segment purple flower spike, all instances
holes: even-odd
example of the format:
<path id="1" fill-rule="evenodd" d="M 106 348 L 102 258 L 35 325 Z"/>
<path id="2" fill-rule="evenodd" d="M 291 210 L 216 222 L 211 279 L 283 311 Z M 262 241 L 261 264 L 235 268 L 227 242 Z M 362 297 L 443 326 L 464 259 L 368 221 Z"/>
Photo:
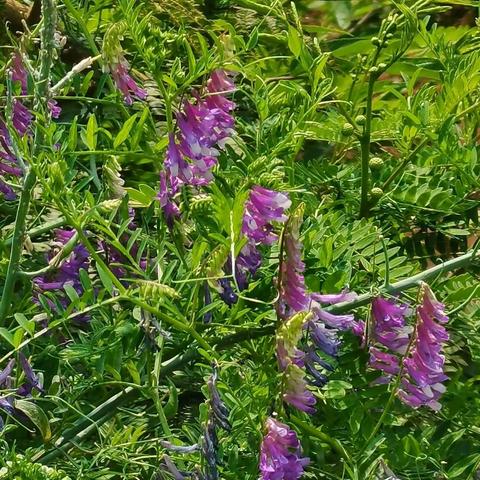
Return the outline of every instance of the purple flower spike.
<path id="1" fill-rule="evenodd" d="M 13 126 L 17 131 L 20 136 L 24 135 L 29 131 L 33 116 L 27 108 L 19 100 L 13 99 L 13 111 L 12 122 Z"/>
<path id="2" fill-rule="evenodd" d="M 392 300 L 387 300 L 381 297 L 376 297 L 372 303 L 372 311 L 375 324 L 374 327 L 374 334 L 375 338 L 378 342 L 392 351 L 400 354 L 404 354 L 409 342 L 409 336 L 412 331 L 412 327 L 406 326 L 405 318 L 412 313 L 407 304 L 399 304 Z"/>
<path id="3" fill-rule="evenodd" d="M 312 393 L 308 390 L 305 378 L 305 372 L 297 364 L 289 364 L 285 372 L 285 392 L 282 399 L 288 404 L 303 412 L 310 414 L 315 413 L 314 405 L 316 404 L 316 400 Z"/>
<path id="4" fill-rule="evenodd" d="M 62 110 L 60 106 L 58 106 L 58 102 L 56 100 L 52 99 L 51 99 L 49 100 L 48 101 L 48 108 L 52 117 L 53 118 L 57 119 L 60 115 Z"/>
<path id="5" fill-rule="evenodd" d="M 128 105 L 133 105 L 133 97 L 137 97 L 139 99 L 144 99 L 148 96 L 146 90 L 140 88 L 129 74 L 129 64 L 122 54 L 120 53 L 116 63 L 110 66 L 112 76 L 117 87 L 124 96 L 124 102 Z"/>
<path id="6" fill-rule="evenodd" d="M 309 463 L 309 459 L 301 457 L 301 447 L 296 433 L 286 425 L 272 418 L 268 418 L 266 422 L 267 433 L 262 441 L 259 466 L 261 474 L 261 480 L 297 480 L 303 475 L 304 469 Z"/>
<path id="7" fill-rule="evenodd" d="M 22 352 L 19 352 L 19 362 L 21 366 L 26 378 L 26 382 L 17 389 L 17 394 L 21 396 L 29 396 L 34 388 L 42 393 L 44 391 L 41 384 L 40 380 L 33 370 L 28 360 Z"/>
<path id="8" fill-rule="evenodd" d="M 195 101 L 185 101 L 182 110 L 176 114 L 178 130 L 176 136 L 172 131 L 169 135 L 169 143 L 164 164 L 164 170 L 161 174 L 159 198 L 169 227 L 173 227 L 173 218 L 180 215 L 178 207 L 170 200 L 184 184 L 196 187 L 207 186 L 213 179 L 213 170 L 217 163 L 217 158 L 227 139 L 233 135 L 234 119 L 229 112 L 234 108 L 234 104 L 226 99 L 223 95 L 234 90 L 234 86 L 226 73 L 220 70 L 213 72 L 207 86 L 207 98 L 202 98 L 199 94 L 195 94 Z M 224 86 L 228 86 L 228 90 L 224 90 Z"/>
<path id="9" fill-rule="evenodd" d="M 285 222 L 287 218 L 284 212 L 290 207 L 291 202 L 286 194 L 266 189 L 259 186 L 254 186 L 251 191 L 249 199 L 246 204 L 243 222 L 242 231 L 246 237 L 258 243 L 269 245 L 273 243 L 278 239 L 277 235 L 273 233 L 272 221 Z"/>
<path id="10" fill-rule="evenodd" d="M 24 65 L 21 53 L 17 51 L 13 54 L 12 59 L 11 80 L 14 82 L 19 82 L 21 86 L 21 94 L 26 96 L 28 89 L 27 90 L 28 83 L 28 74 L 26 69 Z"/>
<path id="11" fill-rule="evenodd" d="M 400 399 L 408 405 L 415 408 L 425 404 L 437 412 L 442 407 L 438 400 L 445 390 L 444 381 L 448 379 L 444 372 L 445 357 L 442 353 L 443 345 L 449 338 L 448 333 L 443 325 L 435 322 L 447 323 L 448 318 L 444 310 L 444 305 L 437 301 L 429 286 L 425 282 L 422 286 L 422 303 L 417 309 L 417 315 L 418 321 L 415 342 L 410 355 L 403 361 L 407 374 L 402 380 L 402 388 L 398 393 Z"/>

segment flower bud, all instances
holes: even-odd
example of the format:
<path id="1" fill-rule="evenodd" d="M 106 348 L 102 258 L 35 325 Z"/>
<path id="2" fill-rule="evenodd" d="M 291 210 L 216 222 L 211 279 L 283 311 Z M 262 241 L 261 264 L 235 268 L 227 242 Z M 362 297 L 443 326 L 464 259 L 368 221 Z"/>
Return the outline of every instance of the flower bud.
<path id="1" fill-rule="evenodd" d="M 378 187 L 375 187 L 371 189 L 370 194 L 373 199 L 378 199 L 382 197 L 384 193 L 382 189 Z"/>
<path id="2" fill-rule="evenodd" d="M 380 46 L 380 42 L 381 43 L 379 38 L 377 37 L 372 37 L 371 42 L 372 44 L 376 46 Z"/>
<path id="3" fill-rule="evenodd" d="M 355 123 L 358 125 L 362 126 L 365 125 L 366 121 L 366 117 L 363 115 L 358 115 L 355 119 Z"/>
<path id="4" fill-rule="evenodd" d="M 342 135 L 347 136 L 347 137 L 352 135 L 353 134 L 355 129 L 353 125 L 349 123 L 345 123 L 342 128 Z"/>
<path id="5" fill-rule="evenodd" d="M 372 171 L 377 171 L 382 169 L 384 165 L 384 162 L 382 158 L 378 157 L 374 157 L 369 160 L 369 166 Z"/>
<path id="6" fill-rule="evenodd" d="M 378 72 L 378 70 L 379 70 L 377 66 L 373 66 L 369 69 L 369 73 L 373 74 Z"/>
<path id="7" fill-rule="evenodd" d="M 379 69 L 381 70 L 385 70 L 387 68 L 387 64 L 383 63 L 380 63 L 378 66 Z"/>

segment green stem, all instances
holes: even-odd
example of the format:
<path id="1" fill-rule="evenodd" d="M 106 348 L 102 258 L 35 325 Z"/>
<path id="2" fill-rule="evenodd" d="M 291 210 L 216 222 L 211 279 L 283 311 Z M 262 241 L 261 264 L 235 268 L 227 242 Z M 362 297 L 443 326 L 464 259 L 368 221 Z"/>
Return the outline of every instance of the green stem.
<path id="1" fill-rule="evenodd" d="M 148 304 L 137 298 L 124 296 L 124 300 L 128 301 L 138 306 L 170 324 L 173 327 L 190 335 L 197 340 L 198 344 L 203 348 L 208 351 L 212 352 L 213 348 L 209 344 L 195 329 L 193 326 L 187 324 L 173 318 L 167 315 L 158 309 Z"/>
<path id="2" fill-rule="evenodd" d="M 17 211 L 8 267 L 0 305 L 0 326 L 4 326 L 5 318 L 8 314 L 12 300 L 12 296 L 24 242 L 25 234 L 25 228 L 26 220 L 33 188 L 36 182 L 36 174 L 30 169 L 26 175 Z"/>
<path id="3" fill-rule="evenodd" d="M 17 211 L 13 239 L 10 254 L 10 259 L 0 304 L 0 327 L 4 324 L 12 302 L 12 296 L 24 242 L 26 221 L 32 192 L 36 182 L 36 175 L 31 166 L 26 168 L 22 191 Z M 56 6 L 54 0 L 42 0 L 42 12 L 43 24 L 41 30 L 40 66 L 38 80 L 36 84 L 34 107 L 37 112 L 45 113 L 48 97 L 51 69 L 53 61 L 55 47 L 54 38 L 56 23 Z M 35 129 L 34 142 L 32 150 L 32 158 L 36 158 L 43 141 L 44 133 L 44 127 L 37 123 Z M 44 121 L 48 122 L 48 115 Z"/>
<path id="4" fill-rule="evenodd" d="M 443 273 L 468 266 L 477 258 L 479 258 L 478 252 L 474 249 L 469 252 L 454 259 L 447 261 L 413 276 L 392 284 L 387 287 L 380 288 L 380 293 L 396 294 L 400 292 L 417 286 L 422 281 L 437 277 Z M 368 304 L 375 295 L 369 292 L 358 296 L 355 300 L 342 303 L 326 308 L 330 313 L 340 313 L 352 310 Z"/>
<path id="5" fill-rule="evenodd" d="M 293 424 L 295 425 L 306 433 L 322 441 L 331 446 L 334 451 L 336 452 L 349 463 L 351 463 L 351 459 L 347 452 L 338 440 L 332 437 L 309 424 L 303 421 L 294 415 L 291 415 L 290 418 Z"/>
<path id="6" fill-rule="evenodd" d="M 65 219 L 61 217 L 53 221 L 46 223 L 38 227 L 34 228 L 25 233 L 28 237 L 32 239 L 42 235 L 45 233 L 49 232 L 54 229 L 63 226 L 65 223 Z M 8 246 L 14 243 L 14 235 L 4 241 L 3 245 Z"/>
<path id="7" fill-rule="evenodd" d="M 376 75 L 375 73 L 371 73 L 369 77 L 365 118 L 366 118 L 363 133 L 360 138 L 361 152 L 361 190 L 360 213 L 360 218 L 369 217 L 369 191 L 370 187 L 369 168 L 370 147 L 371 137 L 372 104 L 373 100 L 373 92 Z"/>
<path id="8" fill-rule="evenodd" d="M 403 173 L 405 168 L 408 164 L 417 154 L 420 150 L 427 142 L 429 138 L 425 138 L 418 144 L 410 154 L 405 157 L 405 158 L 394 170 L 383 184 L 381 190 L 386 191 L 393 181 L 402 173 Z"/>

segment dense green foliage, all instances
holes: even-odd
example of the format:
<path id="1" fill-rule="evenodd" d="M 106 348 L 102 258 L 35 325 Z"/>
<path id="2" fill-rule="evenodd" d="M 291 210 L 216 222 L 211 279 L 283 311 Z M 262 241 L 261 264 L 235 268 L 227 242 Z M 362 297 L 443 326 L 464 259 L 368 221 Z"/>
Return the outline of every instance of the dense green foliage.
<path id="1" fill-rule="evenodd" d="M 27 237 L 14 237 L 23 179 L 10 180 L 18 194 L 14 201 L 0 197 L 0 287 L 3 291 L 0 321 L 0 372 L 22 350 L 37 374 L 41 371 L 45 392 L 17 401 L 23 417 L 0 411 L 6 423 L 0 434 L 0 479 L 159 479 L 165 441 L 187 446 L 198 442 L 209 414 L 207 381 L 213 362 L 219 366 L 219 391 L 230 412 L 231 432 L 220 432 L 220 479 L 256 479 L 265 418 L 278 408 L 279 372 L 275 358 L 276 284 L 281 254 L 278 244 L 262 249 L 263 265 L 232 307 L 225 304 L 213 287 L 229 257 L 242 249 L 240 230 L 248 190 L 254 185 L 288 193 L 294 207 L 305 204 L 301 235 L 307 288 L 313 292 L 336 293 L 345 288 L 374 297 L 386 287 L 473 250 L 478 235 L 480 63 L 479 7 L 475 0 L 340 0 L 336 1 L 212 0 L 57 0 L 58 38 L 41 54 L 38 41 L 47 21 L 22 32 L 3 31 L 1 99 L 7 121 L 12 111 L 12 96 L 22 96 L 9 79 L 12 49 L 22 49 L 30 75 L 40 81 L 49 49 L 54 56 L 50 77 L 52 87 L 85 57 L 93 56 L 92 67 L 74 74 L 53 93 L 63 111 L 58 119 L 48 119 L 42 81 L 29 85 L 28 107 L 35 113 L 33 138 L 15 137 L 15 149 L 35 175 L 25 216 Z M 379 422 L 393 386 L 372 384 L 378 373 L 368 367 L 368 351 L 350 331 L 343 334 L 340 354 L 325 386 L 313 388 L 318 411 L 311 416 L 285 408 L 282 419 L 295 429 L 311 462 L 303 479 L 386 479 L 390 468 L 399 479 L 476 479 L 480 468 L 480 300 L 475 250 L 471 260 L 426 279 L 449 314 L 446 372 L 449 377 L 440 412 L 410 408 L 396 399 Z M 201 91 L 212 71 L 219 68 L 235 73 L 235 133 L 220 153 L 212 184 L 198 189 L 183 188 L 178 200 L 182 216 L 168 229 L 157 197 L 159 176 L 176 113 L 194 91 Z M 57 227 L 76 230 L 75 242 L 85 245 L 92 259 L 89 269 L 80 273 L 81 293 L 70 286 L 38 296 L 33 278 L 57 268 L 46 260 L 47 252 L 70 254 L 53 240 Z M 134 78 L 149 92 L 146 99 L 126 106 L 104 64 L 120 42 Z M 201 453 L 168 453 L 182 471 L 205 463 Z M 109 247 L 122 254 L 123 277 L 105 253 Z M 11 292 L 8 285 L 15 246 L 21 255 Z M 11 389 L 0 390 L 0 397 L 22 384 L 25 374 L 15 367 Z M 371 307 L 364 303 L 348 310 L 367 322 Z M 401 297 L 415 306 L 418 287 L 411 283 Z M 203 299 L 206 280 L 211 280 L 211 304 Z M 130 207 L 135 211 L 135 225 L 131 226 Z"/>

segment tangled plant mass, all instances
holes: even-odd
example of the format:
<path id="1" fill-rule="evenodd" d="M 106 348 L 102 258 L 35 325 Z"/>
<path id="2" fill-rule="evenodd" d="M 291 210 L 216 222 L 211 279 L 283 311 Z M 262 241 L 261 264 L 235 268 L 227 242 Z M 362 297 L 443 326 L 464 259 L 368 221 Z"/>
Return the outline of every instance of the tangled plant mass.
<path id="1" fill-rule="evenodd" d="M 478 104 L 478 11 L 464 2 L 311 2 L 205 2 L 34 0 L 18 25 L 7 7 L 0 12 L 5 18 L 0 129 L 0 479 L 289 480 L 323 478 L 359 480 L 477 478 L 480 473 L 477 372 L 480 367 L 478 272 Z"/>

